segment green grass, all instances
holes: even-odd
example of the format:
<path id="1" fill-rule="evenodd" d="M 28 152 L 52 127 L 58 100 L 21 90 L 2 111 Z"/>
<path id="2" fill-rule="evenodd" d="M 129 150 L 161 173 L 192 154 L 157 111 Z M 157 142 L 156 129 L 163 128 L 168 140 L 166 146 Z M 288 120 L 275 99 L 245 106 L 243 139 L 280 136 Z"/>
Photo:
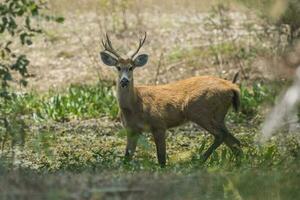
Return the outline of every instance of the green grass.
<path id="1" fill-rule="evenodd" d="M 286 135 L 285 130 L 279 130 L 280 135 L 263 144 L 259 144 L 260 126 L 263 118 L 261 114 L 265 104 L 273 104 L 281 84 L 269 84 L 261 82 L 257 82 L 250 86 L 241 85 L 241 113 L 229 112 L 228 121 L 231 132 L 241 141 L 244 155 L 241 159 L 236 159 L 230 150 L 223 144 L 205 164 L 201 164 L 201 154 L 212 143 L 212 137 L 197 129 L 188 125 L 170 130 L 167 138 L 168 166 L 163 170 L 157 164 L 155 147 L 150 134 L 141 135 L 136 154 L 132 161 L 125 164 L 123 158 L 126 140 L 124 133 L 119 123 L 111 120 L 116 118 L 118 110 L 111 83 L 99 83 L 95 85 L 74 85 L 62 92 L 51 91 L 46 94 L 31 93 L 14 96 L 10 104 L 6 105 L 7 111 L 17 112 L 26 119 L 28 125 L 24 139 L 24 143 L 16 143 L 11 150 L 11 144 L 7 141 L 1 154 L 0 175 L 0 190 L 3 198 L 16 197 L 20 194 L 29 195 L 28 191 L 34 191 L 37 199 L 68 199 L 75 194 L 97 199 L 110 194 L 108 190 L 118 197 L 120 188 L 131 188 L 142 189 L 146 193 L 136 194 L 138 198 L 190 199 L 198 198 L 211 199 L 294 199 L 299 193 L 297 186 L 299 182 L 299 168 L 300 148 L 298 136 Z M 17 177 L 20 179 L 21 189 L 9 183 Z M 60 181 L 60 188 L 54 183 Z M 35 188 L 37 182 L 42 185 Z M 161 187 L 156 187 L 158 181 Z M 103 117 L 110 120 L 106 122 Z M 68 187 L 63 186 L 68 182 Z"/>
<path id="2" fill-rule="evenodd" d="M 236 123 L 245 123 L 250 121 L 252 123 L 258 124 L 262 123 L 263 119 L 262 115 L 266 106 L 273 106 L 275 102 L 276 98 L 286 83 L 279 82 L 267 83 L 257 81 L 251 84 L 251 86 L 247 86 L 247 85 L 242 83 L 240 86 L 240 102 L 241 100 L 239 111 L 238 113 L 230 112 L 227 119 Z"/>
<path id="3" fill-rule="evenodd" d="M 103 82 L 105 83 L 99 83 L 95 85 L 73 85 L 64 91 L 63 92 L 49 91 L 48 93 L 40 95 L 33 92 L 25 94 L 14 95 L 12 100 L 7 106 L 8 112 L 18 112 L 24 115 L 28 115 L 37 121 L 53 120 L 59 122 L 69 121 L 72 119 L 86 119 L 107 116 L 114 120 L 117 116 L 118 112 L 118 108 L 112 84 Z M 279 92 L 281 87 L 279 85 L 282 83 L 268 84 L 261 82 L 254 82 L 250 87 L 243 84 L 240 86 L 241 92 L 241 104 L 240 113 L 235 116 L 242 120 L 244 119 L 248 120 L 260 114 L 261 107 L 267 104 L 273 104 L 276 96 Z"/>
<path id="4" fill-rule="evenodd" d="M 50 120 L 61 122 L 68 121 L 72 119 L 78 119 L 95 118 L 103 116 L 108 116 L 111 118 L 117 118 L 118 109 L 116 99 L 113 94 L 112 84 L 104 82 L 93 85 L 72 85 L 65 91 L 61 93 L 51 91 L 47 94 L 39 95 L 33 92 L 33 93 L 14 95 L 12 100 L 8 106 L 7 104 L 8 109 L 14 110 L 17 106 L 21 108 L 21 114 L 28 115 L 37 121 Z"/>
<path id="5" fill-rule="evenodd" d="M 143 193 L 129 193 L 137 198 L 182 199 L 231 199 L 295 199 L 299 194 L 298 186 L 300 173 L 299 168 L 299 145 L 294 138 L 284 138 L 285 146 L 278 137 L 263 145 L 256 144 L 254 136 L 260 131 L 253 128 L 237 127 L 232 130 L 242 142 L 245 155 L 239 163 L 225 146 L 221 146 L 203 166 L 199 156 L 212 140 L 201 133 L 191 135 L 186 131 L 173 130 L 167 139 L 168 155 L 168 166 L 164 169 L 160 169 L 155 158 L 155 149 L 153 143 L 148 135 L 140 140 L 137 153 L 133 161 L 127 164 L 123 164 L 123 155 L 125 144 L 125 138 L 119 137 L 117 133 L 109 132 L 100 134 L 97 130 L 93 132 L 86 131 L 80 134 L 73 130 L 49 132 L 38 132 L 27 137 L 27 141 L 20 155 L 22 167 L 18 170 L 10 170 L 4 169 L 0 170 L 0 184 L 3 188 L 2 195 L 17 197 L 19 195 L 30 195 L 29 191 L 33 191 L 36 195 L 31 198 L 38 199 L 68 199 L 74 195 L 89 195 L 94 199 L 98 199 L 102 196 L 106 197 L 111 195 L 120 196 L 119 190 L 143 190 Z M 10 183 L 18 177 L 18 186 Z"/>
<path id="6" fill-rule="evenodd" d="M 40 102 L 41 104 L 36 107 L 37 115 L 44 119 L 49 118 L 58 121 L 62 121 L 77 117 L 82 118 L 86 118 L 99 117 L 105 115 L 107 115 L 113 118 L 117 116 L 118 109 L 116 104 L 116 100 L 111 89 L 111 86 L 104 86 L 101 84 L 93 86 L 71 86 L 65 94 L 53 94 L 47 97 L 43 98 Z"/>

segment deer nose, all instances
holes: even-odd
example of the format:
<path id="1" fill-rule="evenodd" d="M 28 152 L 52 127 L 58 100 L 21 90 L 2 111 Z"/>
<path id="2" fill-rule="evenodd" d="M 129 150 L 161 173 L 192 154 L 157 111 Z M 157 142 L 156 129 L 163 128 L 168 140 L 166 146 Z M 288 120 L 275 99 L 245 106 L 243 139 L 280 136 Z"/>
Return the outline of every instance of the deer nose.
<path id="1" fill-rule="evenodd" d="M 129 84 L 129 80 L 126 78 L 122 78 L 120 82 L 121 86 L 122 88 L 123 86 L 123 88 L 128 86 Z"/>

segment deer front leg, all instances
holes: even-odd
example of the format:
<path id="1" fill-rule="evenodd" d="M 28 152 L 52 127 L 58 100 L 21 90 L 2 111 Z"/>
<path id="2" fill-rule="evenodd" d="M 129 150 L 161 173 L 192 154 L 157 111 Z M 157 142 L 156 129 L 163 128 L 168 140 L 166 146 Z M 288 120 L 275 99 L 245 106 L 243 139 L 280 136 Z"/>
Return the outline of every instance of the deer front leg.
<path id="1" fill-rule="evenodd" d="M 132 158 L 136 149 L 137 144 L 139 136 L 139 134 L 130 130 L 127 130 L 127 143 L 125 153 L 125 161 L 130 161 Z"/>
<path id="2" fill-rule="evenodd" d="M 162 131 L 153 131 L 153 135 L 156 147 L 157 153 L 157 158 L 159 163 L 161 167 L 165 167 L 166 163 L 166 135 L 164 130 Z"/>

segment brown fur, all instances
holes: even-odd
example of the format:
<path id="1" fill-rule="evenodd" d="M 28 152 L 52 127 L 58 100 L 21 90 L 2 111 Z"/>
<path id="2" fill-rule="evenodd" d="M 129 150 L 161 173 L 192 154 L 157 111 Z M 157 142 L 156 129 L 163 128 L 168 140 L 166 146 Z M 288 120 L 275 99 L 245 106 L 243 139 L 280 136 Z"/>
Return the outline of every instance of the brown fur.
<path id="1" fill-rule="evenodd" d="M 223 120 L 232 104 L 237 111 L 239 103 L 239 88 L 231 82 L 219 78 L 208 76 L 199 76 L 164 85 L 150 86 L 138 86 L 134 87 L 132 82 L 127 91 L 119 92 L 119 101 L 122 121 L 124 125 L 134 133 L 140 133 L 149 130 L 154 134 L 155 141 L 159 139 L 158 145 L 165 145 L 165 133 L 166 129 L 180 125 L 188 121 L 195 122 L 215 136 L 216 138 L 221 137 L 228 146 L 233 149 L 233 146 L 239 146 L 239 142 L 232 136 L 226 128 Z M 161 165 L 165 165 L 165 155 L 162 155 L 163 158 L 159 159 Z M 204 159 L 206 160 L 211 153 L 209 151 Z M 133 154 L 135 147 L 130 152 Z M 128 101 L 124 102 L 125 98 Z M 160 147 L 158 146 L 158 152 Z"/>
<path id="2" fill-rule="evenodd" d="M 132 102 L 132 109 L 125 111 L 125 112 L 132 112 L 139 122 L 135 121 L 134 123 L 129 125 L 130 128 L 142 131 L 140 124 L 142 124 L 153 129 L 165 129 L 177 126 L 187 121 L 196 121 L 204 127 L 212 123 L 212 120 L 222 122 L 231 104 L 233 104 L 234 96 L 239 94 L 239 90 L 237 86 L 226 80 L 208 76 L 203 76 L 201 77 L 195 77 L 164 85 L 152 86 L 137 86 L 134 93 L 135 97 Z M 124 111 L 121 106 L 121 112 Z"/>

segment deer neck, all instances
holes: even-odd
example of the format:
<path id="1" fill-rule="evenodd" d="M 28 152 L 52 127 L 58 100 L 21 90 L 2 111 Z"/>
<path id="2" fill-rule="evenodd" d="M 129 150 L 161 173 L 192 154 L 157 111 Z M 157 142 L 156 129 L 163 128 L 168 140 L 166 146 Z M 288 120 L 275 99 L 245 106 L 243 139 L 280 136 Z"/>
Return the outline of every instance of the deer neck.
<path id="1" fill-rule="evenodd" d="M 135 103 L 136 99 L 135 94 L 136 96 L 135 92 L 133 80 L 132 80 L 128 87 L 124 88 L 123 89 L 119 83 L 118 82 L 117 89 L 118 101 L 119 105 L 122 110 L 133 110 Z"/>

